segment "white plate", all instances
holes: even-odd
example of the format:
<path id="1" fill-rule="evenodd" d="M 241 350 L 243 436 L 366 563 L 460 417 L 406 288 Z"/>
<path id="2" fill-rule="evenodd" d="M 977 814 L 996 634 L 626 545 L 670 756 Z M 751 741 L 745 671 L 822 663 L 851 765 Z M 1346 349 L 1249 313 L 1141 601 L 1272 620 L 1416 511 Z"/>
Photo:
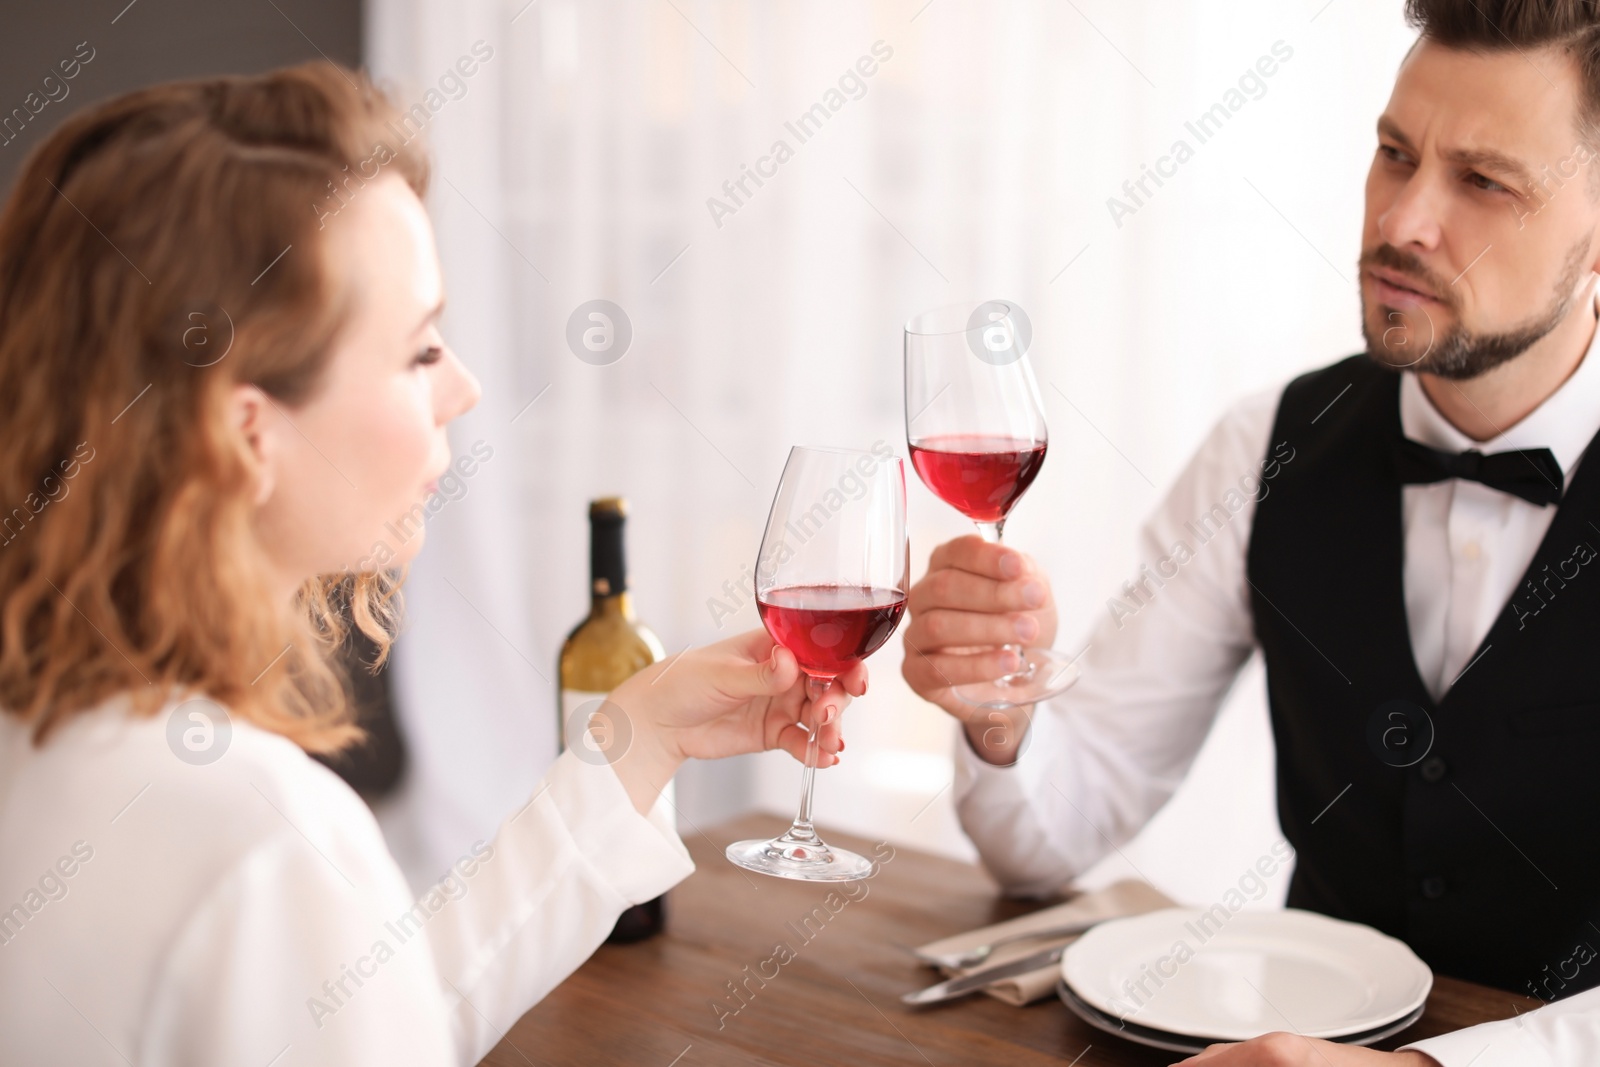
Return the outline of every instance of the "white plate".
<path id="1" fill-rule="evenodd" d="M 1149 1028 L 1228 1041 L 1246 1040 L 1271 1031 L 1290 1031 L 1317 1038 L 1335 1039 L 1380 1027 L 1404 1017 L 1425 1003 L 1433 979 L 1432 972 L 1404 943 L 1365 926 L 1299 910 L 1228 912 L 1220 905 L 1210 911 L 1179 907 L 1101 923 L 1068 947 L 1061 963 L 1063 981 L 1085 1002 L 1108 1015 Z"/>

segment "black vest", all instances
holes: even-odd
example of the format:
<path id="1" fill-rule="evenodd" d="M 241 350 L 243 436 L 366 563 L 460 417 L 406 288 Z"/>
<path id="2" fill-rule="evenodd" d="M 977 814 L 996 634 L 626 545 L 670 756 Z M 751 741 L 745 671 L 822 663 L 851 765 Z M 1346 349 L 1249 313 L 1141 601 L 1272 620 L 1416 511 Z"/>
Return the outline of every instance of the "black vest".
<path id="1" fill-rule="evenodd" d="M 1581 463 L 1528 570 L 1460 676 L 1436 704 L 1417 675 L 1403 593 L 1402 489 L 1391 458 L 1400 436 L 1399 375 L 1362 354 L 1295 379 L 1282 394 L 1268 453 L 1279 465 L 1258 503 L 1246 559 L 1255 631 L 1264 655 L 1277 761 L 1277 799 L 1281 827 L 1298 854 L 1287 903 L 1374 927 L 1402 939 L 1439 972 L 1551 1000 L 1600 983 L 1600 657 L 1600 457 Z"/>

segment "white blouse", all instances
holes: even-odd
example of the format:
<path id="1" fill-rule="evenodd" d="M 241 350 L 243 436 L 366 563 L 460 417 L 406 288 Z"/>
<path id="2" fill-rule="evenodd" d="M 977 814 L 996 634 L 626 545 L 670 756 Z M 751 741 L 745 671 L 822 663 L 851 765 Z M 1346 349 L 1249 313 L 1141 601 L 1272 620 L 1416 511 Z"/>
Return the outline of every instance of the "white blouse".
<path id="1" fill-rule="evenodd" d="M 694 870 L 664 801 L 641 817 L 608 764 L 588 764 L 569 751 L 553 765 L 526 806 L 508 816 L 491 842 L 463 842 L 460 858 L 421 899 L 414 899 L 365 803 L 347 784 L 288 740 L 233 717 L 224 725 L 211 703 L 170 704 L 153 718 L 130 719 L 122 698 L 70 720 L 40 749 L 14 717 L 0 715 L 0 1063 L 276 1067 L 478 1063 L 517 1019 L 595 951 L 625 908 L 661 894 Z"/>

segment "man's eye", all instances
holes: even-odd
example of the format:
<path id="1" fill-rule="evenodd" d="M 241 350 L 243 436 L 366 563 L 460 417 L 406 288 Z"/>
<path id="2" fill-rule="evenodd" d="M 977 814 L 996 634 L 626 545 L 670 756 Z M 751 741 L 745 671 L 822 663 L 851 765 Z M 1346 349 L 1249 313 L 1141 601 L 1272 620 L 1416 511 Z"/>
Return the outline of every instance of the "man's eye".
<path id="1" fill-rule="evenodd" d="M 413 362 L 414 366 L 425 366 L 437 363 L 442 356 L 442 348 L 438 346 L 429 346 L 416 355 Z"/>
<path id="2" fill-rule="evenodd" d="M 1402 151 L 1392 146 L 1380 144 L 1378 150 L 1380 155 L 1390 162 L 1395 163 L 1402 163 L 1409 162 Z"/>
<path id="3" fill-rule="evenodd" d="M 1468 182 L 1477 188 L 1490 192 L 1509 191 L 1505 186 L 1483 175 L 1474 172 L 1468 175 Z"/>

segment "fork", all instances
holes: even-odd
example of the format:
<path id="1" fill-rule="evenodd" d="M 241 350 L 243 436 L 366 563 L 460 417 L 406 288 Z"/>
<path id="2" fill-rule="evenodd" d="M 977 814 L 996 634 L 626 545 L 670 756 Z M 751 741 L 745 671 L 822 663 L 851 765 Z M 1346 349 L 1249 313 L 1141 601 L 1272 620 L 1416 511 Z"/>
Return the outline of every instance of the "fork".
<path id="1" fill-rule="evenodd" d="M 955 970 L 961 970 L 980 965 L 998 948 L 1018 942 L 1072 936 L 1081 934 L 1102 920 L 1081 920 L 1069 924 L 1023 932 L 1002 937 L 964 952 L 941 955 L 932 955 L 913 949 L 912 952 L 925 962 Z"/>

